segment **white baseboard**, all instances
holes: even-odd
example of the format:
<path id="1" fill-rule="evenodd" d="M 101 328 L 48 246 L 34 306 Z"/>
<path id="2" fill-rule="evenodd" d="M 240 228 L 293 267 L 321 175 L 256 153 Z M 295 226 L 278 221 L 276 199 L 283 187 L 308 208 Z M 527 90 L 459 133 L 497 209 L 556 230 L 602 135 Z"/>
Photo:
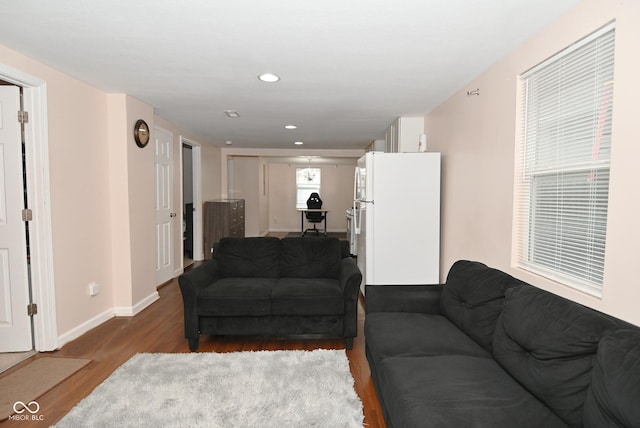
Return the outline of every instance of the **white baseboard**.
<path id="1" fill-rule="evenodd" d="M 159 298 L 159 293 L 156 291 L 151 294 L 133 306 L 131 307 L 115 307 L 114 312 L 115 316 L 134 316 L 143 310 L 154 302 Z"/>
<path id="2" fill-rule="evenodd" d="M 94 317 L 82 324 L 65 333 L 58 337 L 58 349 L 62 348 L 65 344 L 72 341 L 86 333 L 92 329 L 107 321 L 115 316 L 115 313 L 113 309 L 110 309 Z"/>
<path id="3" fill-rule="evenodd" d="M 115 307 L 104 312 L 94 317 L 69 331 L 58 337 L 58 350 L 66 344 L 76 339 L 96 327 L 116 316 L 134 316 L 159 299 L 159 293 L 156 291 L 131 307 Z"/>

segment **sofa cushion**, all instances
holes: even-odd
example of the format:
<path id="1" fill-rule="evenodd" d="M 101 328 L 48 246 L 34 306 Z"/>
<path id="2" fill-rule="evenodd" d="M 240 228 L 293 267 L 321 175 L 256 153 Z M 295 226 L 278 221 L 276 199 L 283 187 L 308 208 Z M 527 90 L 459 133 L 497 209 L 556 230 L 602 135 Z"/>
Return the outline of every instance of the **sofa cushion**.
<path id="1" fill-rule="evenodd" d="M 341 252 L 340 241 L 336 238 L 331 237 L 325 238 L 312 238 L 292 237 L 280 239 L 280 278 L 327 278 L 338 279 L 340 270 Z"/>
<path id="2" fill-rule="evenodd" d="M 494 357 L 510 374 L 548 406 L 570 426 L 580 426 L 582 422 L 583 406 L 599 340 L 607 330 L 615 327 L 614 321 L 602 314 L 560 297 L 528 285 L 507 289 L 502 313 L 498 321 L 493 342 Z"/>
<path id="3" fill-rule="evenodd" d="M 384 359 L 381 364 L 380 377 L 382 396 L 390 418 L 393 422 L 393 426 L 443 428 L 457 427 L 498 428 L 527 427 L 536 428 L 543 427 L 548 428 L 566 426 L 561 420 L 505 372 L 493 359 L 459 355 L 444 355 L 427 357 L 396 357 Z"/>
<path id="4" fill-rule="evenodd" d="M 344 314 L 344 297 L 338 280 L 322 278 L 281 278 L 274 287 L 271 296 L 271 310 L 273 315 L 331 315 Z"/>
<path id="5" fill-rule="evenodd" d="M 274 237 L 263 237 L 237 238 L 227 237 L 221 239 L 214 254 L 218 262 L 219 274 L 221 278 L 230 278 L 234 277 L 249 278 L 277 278 L 279 274 L 279 239 Z"/>
<path id="6" fill-rule="evenodd" d="M 504 272 L 488 267 L 480 262 L 461 260 L 453 264 L 449 271 L 440 302 L 441 306 L 441 312 L 456 325 L 488 351 L 491 352 L 492 338 L 495 328 L 496 322 L 501 310 L 505 291 L 508 287 L 522 283 Z"/>
<path id="7" fill-rule="evenodd" d="M 428 314 L 392 312 L 377 312 L 367 314 L 364 329 L 367 348 L 377 364 L 383 358 L 395 356 L 418 356 L 451 355 L 456 354 L 490 358 L 490 354 L 460 330 L 444 316 Z"/>
<path id="8" fill-rule="evenodd" d="M 217 281 L 212 285 L 202 290 L 197 296 L 197 312 L 199 316 L 239 316 L 243 315 L 256 316 L 265 316 L 271 314 L 271 306 L 270 297 L 278 279 L 272 278 L 225 278 Z"/>
<path id="9" fill-rule="evenodd" d="M 585 401 L 584 418 L 584 428 L 613 427 L 640 427 L 640 330 L 619 330 L 602 338 L 598 346 L 597 356 L 591 379 L 591 384 Z"/>

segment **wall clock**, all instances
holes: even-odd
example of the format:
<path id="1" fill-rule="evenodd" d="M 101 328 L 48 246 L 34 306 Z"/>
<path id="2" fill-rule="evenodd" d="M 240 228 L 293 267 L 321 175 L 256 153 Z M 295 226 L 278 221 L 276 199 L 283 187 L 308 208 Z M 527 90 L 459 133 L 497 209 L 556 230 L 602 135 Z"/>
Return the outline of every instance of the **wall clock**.
<path id="1" fill-rule="evenodd" d="M 134 138 L 136 143 L 140 148 L 144 148 L 148 144 L 150 137 L 150 133 L 149 128 L 147 124 L 144 120 L 140 119 L 135 123 L 134 132 Z"/>

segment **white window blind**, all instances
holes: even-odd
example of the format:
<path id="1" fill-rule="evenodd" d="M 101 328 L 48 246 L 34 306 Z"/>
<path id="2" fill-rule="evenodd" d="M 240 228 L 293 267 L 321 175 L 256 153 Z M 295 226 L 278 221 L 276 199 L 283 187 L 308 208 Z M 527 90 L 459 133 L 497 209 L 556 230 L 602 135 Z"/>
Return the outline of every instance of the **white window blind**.
<path id="1" fill-rule="evenodd" d="M 613 86 L 615 27 L 611 24 L 558 54 L 521 76 L 520 153 L 516 163 L 515 214 L 515 246 L 517 266 L 597 296 L 602 296 L 608 203 Z"/>

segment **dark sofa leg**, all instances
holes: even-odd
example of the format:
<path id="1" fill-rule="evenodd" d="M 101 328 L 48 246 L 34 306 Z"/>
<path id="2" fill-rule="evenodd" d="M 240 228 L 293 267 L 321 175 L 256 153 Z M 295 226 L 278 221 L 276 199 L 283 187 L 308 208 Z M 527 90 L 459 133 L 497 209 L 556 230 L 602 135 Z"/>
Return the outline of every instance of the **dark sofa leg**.
<path id="1" fill-rule="evenodd" d="M 196 338 L 188 338 L 189 343 L 189 347 L 192 352 L 197 350 L 199 346 L 199 339 L 198 337 Z"/>
<path id="2" fill-rule="evenodd" d="M 353 347 L 354 338 L 350 337 L 352 338 L 345 338 L 346 349 L 349 350 L 351 350 Z"/>

